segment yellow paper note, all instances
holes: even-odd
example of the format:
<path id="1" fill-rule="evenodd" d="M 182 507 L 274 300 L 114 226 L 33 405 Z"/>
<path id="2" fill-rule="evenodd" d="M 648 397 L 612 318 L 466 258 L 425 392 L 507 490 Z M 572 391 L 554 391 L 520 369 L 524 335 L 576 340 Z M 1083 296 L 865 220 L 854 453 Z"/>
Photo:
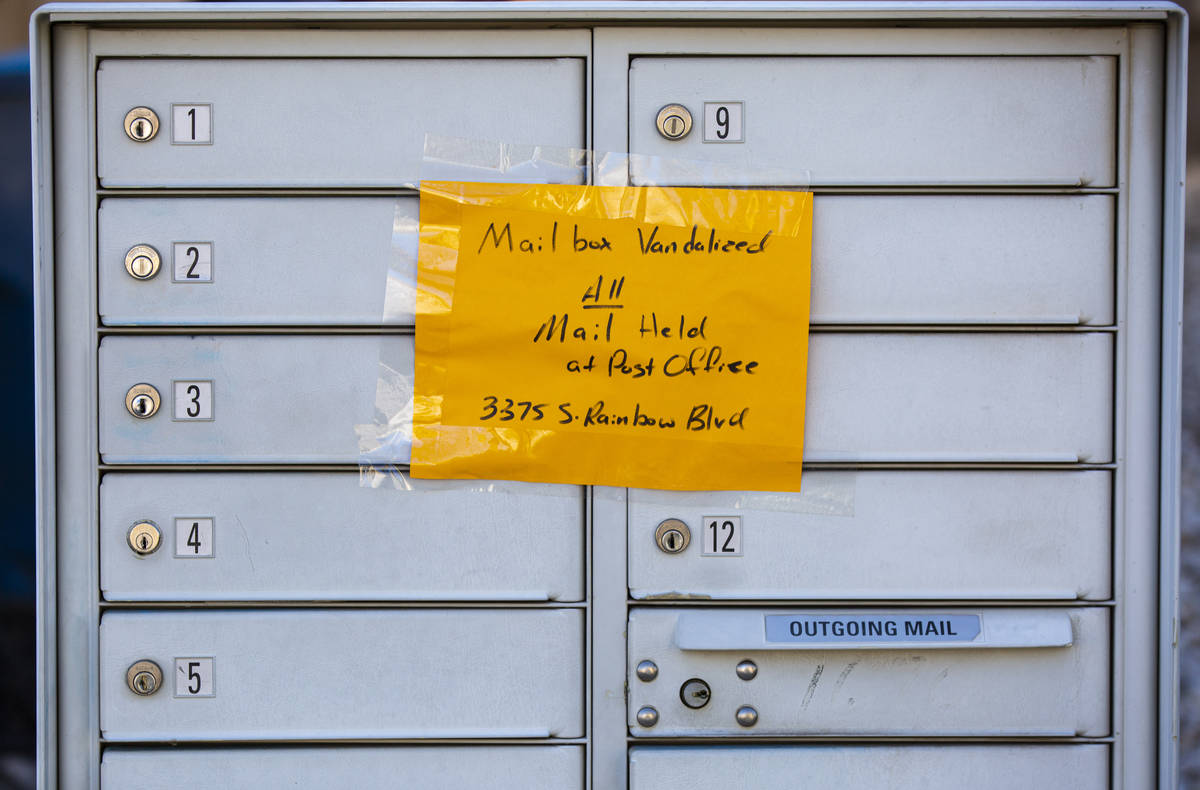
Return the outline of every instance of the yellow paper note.
<path id="1" fill-rule="evenodd" d="M 773 191 L 426 182 L 422 186 L 417 310 L 413 476 L 431 478 L 481 478 L 675 489 L 799 490 L 803 442 L 811 266 L 812 193 Z"/>

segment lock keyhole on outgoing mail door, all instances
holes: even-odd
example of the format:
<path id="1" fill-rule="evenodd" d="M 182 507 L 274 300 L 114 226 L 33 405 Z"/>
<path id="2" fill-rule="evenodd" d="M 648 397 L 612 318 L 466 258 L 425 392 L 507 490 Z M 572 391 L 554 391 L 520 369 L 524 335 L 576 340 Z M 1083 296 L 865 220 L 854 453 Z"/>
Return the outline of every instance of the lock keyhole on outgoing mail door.
<path id="1" fill-rule="evenodd" d="M 705 707 L 711 699 L 711 690 L 709 684 L 700 678 L 693 678 L 684 682 L 680 689 L 680 697 L 683 704 L 687 707 L 693 709 L 699 709 Z"/>

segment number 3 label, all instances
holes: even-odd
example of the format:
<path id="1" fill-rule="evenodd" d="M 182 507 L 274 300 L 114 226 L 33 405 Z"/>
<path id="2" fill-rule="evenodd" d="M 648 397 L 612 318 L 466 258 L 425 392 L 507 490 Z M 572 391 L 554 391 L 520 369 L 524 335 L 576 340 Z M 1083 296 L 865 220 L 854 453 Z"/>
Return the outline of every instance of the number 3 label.
<path id="1" fill-rule="evenodd" d="M 180 421 L 213 420 L 213 381 L 174 381 L 174 401 L 173 420 Z"/>
<path id="2" fill-rule="evenodd" d="M 703 523 L 702 556 L 733 557 L 742 556 L 742 525 L 740 516 L 704 516 Z"/>
<path id="3" fill-rule="evenodd" d="M 214 678 L 214 659 L 209 657 L 175 658 L 175 697 L 215 697 Z"/>

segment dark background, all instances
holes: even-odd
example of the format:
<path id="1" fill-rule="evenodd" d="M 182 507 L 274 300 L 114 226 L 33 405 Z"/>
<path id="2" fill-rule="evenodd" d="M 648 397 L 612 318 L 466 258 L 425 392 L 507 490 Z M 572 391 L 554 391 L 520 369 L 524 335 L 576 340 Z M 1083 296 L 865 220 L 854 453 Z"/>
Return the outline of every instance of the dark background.
<path id="1" fill-rule="evenodd" d="M 35 678 L 34 556 L 35 552 L 33 389 L 31 178 L 30 167 L 29 76 L 27 46 L 28 16 L 41 3 L 28 0 L 0 0 L 0 415 L 0 480 L 3 484 L 0 506 L 0 790 L 34 788 Z M 1200 790 L 1200 396 L 1200 366 L 1194 363 L 1200 338 L 1200 156 L 1200 92 L 1196 76 L 1200 62 L 1200 23 L 1193 24 L 1189 78 L 1188 204 L 1184 338 L 1183 511 L 1181 678 L 1181 790 Z M 1183 0 L 1179 3 L 1192 13 L 1200 12 L 1200 0 Z"/>

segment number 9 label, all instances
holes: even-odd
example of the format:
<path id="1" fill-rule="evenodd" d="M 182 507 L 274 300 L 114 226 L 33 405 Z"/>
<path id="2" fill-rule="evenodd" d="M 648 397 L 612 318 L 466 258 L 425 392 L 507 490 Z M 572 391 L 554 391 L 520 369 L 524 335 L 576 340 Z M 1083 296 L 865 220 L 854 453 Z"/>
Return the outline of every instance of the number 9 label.
<path id="1" fill-rule="evenodd" d="M 731 102 L 704 102 L 703 143 L 744 143 L 744 103 L 739 101 Z"/>

